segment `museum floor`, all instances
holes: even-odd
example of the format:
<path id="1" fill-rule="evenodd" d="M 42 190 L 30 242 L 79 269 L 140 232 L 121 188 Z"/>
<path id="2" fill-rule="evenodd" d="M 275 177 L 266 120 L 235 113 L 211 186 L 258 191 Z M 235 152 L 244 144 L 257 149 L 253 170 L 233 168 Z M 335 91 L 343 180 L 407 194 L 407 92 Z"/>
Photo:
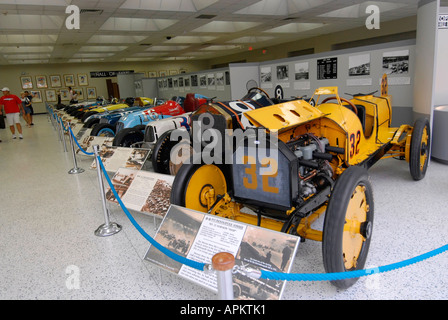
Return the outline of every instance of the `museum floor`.
<path id="1" fill-rule="evenodd" d="M 67 173 L 74 166 L 70 151 L 65 153 L 57 134 L 46 115 L 37 115 L 34 120 L 35 126 L 31 128 L 24 127 L 24 140 L 12 140 L 9 130 L 0 130 L 0 166 L 0 300 L 81 299 L 85 300 L 102 299 L 146 299 L 150 300 L 217 299 L 216 295 L 194 284 L 159 269 L 143 259 L 150 245 L 131 224 L 119 206 L 110 204 L 111 220 L 123 225 L 123 231 L 104 239 L 94 235 L 94 230 L 104 222 L 96 171 L 88 169 L 93 159 L 82 155 L 78 155 L 78 165 L 87 171 L 76 176 Z M 414 257 L 448 244 L 448 166 L 432 162 L 424 180 L 417 182 L 411 180 L 407 162 L 389 159 L 379 163 L 370 170 L 375 196 L 375 219 L 372 242 L 366 267 L 379 267 Z M 448 299 L 448 252 L 426 260 L 401 269 L 362 278 L 348 290 L 340 291 L 327 282 L 288 282 L 283 294 L 282 300 L 347 300 L 384 299 L 388 300 Z M 300 244 L 291 273 L 324 273 L 321 254 L 321 243 L 307 241 Z M 140 213 L 132 212 L 138 223 L 151 235 L 155 234 L 154 218 Z"/>

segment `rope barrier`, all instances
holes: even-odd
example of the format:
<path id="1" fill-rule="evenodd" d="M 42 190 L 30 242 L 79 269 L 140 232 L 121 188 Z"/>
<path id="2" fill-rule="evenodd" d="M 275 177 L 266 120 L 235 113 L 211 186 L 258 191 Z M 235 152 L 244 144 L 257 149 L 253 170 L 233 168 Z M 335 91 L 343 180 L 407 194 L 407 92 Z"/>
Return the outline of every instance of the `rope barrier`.
<path id="1" fill-rule="evenodd" d="M 356 278 L 390 271 L 405 267 L 425 260 L 448 251 L 448 244 L 439 248 L 409 259 L 399 262 L 379 267 L 353 271 L 334 273 L 302 273 L 290 274 L 261 270 L 259 278 L 275 280 L 300 281 L 332 281 Z M 150 235 L 146 233 L 133 217 L 125 206 L 114 187 L 112 182 L 107 174 L 101 159 L 98 155 L 99 163 L 101 167 L 103 174 L 107 181 L 116 199 L 128 218 L 141 235 L 146 239 L 157 249 L 170 258 L 180 263 L 201 271 L 206 271 L 208 264 L 195 261 L 179 255 L 166 248 L 153 239 Z M 95 154 L 84 151 L 80 146 L 69 125 L 69 130 L 80 150 L 86 154 L 92 155 Z"/>
<path id="2" fill-rule="evenodd" d="M 150 235 L 145 232 L 142 228 L 136 221 L 125 206 L 121 200 L 112 183 L 108 175 L 103 173 L 107 172 L 106 171 L 100 157 L 98 156 L 99 163 L 101 167 L 103 174 L 107 181 L 115 197 L 119 203 L 121 207 L 131 222 L 134 226 L 142 235 L 145 238 L 155 247 L 160 251 L 172 259 L 183 264 L 191 267 L 198 270 L 203 271 L 205 270 L 206 264 L 191 260 L 177 254 L 169 250 L 154 240 Z"/>
<path id="3" fill-rule="evenodd" d="M 272 272 L 261 270 L 261 278 L 267 279 L 278 280 L 301 281 L 330 281 L 341 280 L 366 276 L 390 271 L 408 266 L 425 260 L 442 253 L 448 250 L 448 244 L 437 249 L 403 261 L 379 267 L 353 271 L 334 273 L 321 273 L 311 274 L 307 273 L 299 274 L 288 274 L 277 272 Z"/>

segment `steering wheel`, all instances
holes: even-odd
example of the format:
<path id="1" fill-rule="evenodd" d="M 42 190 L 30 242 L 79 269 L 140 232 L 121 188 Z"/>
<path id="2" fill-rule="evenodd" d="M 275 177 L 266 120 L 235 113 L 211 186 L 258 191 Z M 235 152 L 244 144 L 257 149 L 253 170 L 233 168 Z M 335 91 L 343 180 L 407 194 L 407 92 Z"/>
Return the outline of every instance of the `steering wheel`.
<path id="1" fill-rule="evenodd" d="M 270 99 L 270 98 L 267 92 L 262 89 L 258 87 L 253 87 L 249 89 L 248 92 L 249 93 L 253 91 L 258 91 L 262 93 L 269 99 Z"/>
<path id="2" fill-rule="evenodd" d="M 350 101 L 344 98 L 340 98 L 341 101 L 347 103 L 355 114 L 358 115 L 358 111 L 355 105 Z M 335 96 L 327 98 L 321 103 L 326 103 L 328 101 L 333 100 L 337 98 L 338 97 Z"/>

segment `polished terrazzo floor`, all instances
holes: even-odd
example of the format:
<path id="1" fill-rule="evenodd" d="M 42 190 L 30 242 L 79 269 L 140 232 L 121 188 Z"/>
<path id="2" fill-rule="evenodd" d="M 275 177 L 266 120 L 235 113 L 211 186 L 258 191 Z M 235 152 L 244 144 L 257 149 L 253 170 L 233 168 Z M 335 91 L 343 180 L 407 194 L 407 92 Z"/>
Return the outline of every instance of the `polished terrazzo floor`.
<path id="1" fill-rule="evenodd" d="M 216 295 L 194 284 L 163 271 L 143 259 L 149 244 L 132 225 L 119 207 L 110 203 L 111 220 L 123 225 L 123 231 L 103 239 L 94 235 L 94 230 L 104 222 L 96 172 L 89 169 L 92 159 L 86 156 L 78 156 L 78 165 L 87 171 L 76 175 L 67 174 L 73 166 L 71 152 L 65 152 L 56 132 L 46 115 L 36 115 L 33 128 L 24 128 L 24 140 L 12 140 L 9 130 L 0 129 L 0 200 L 0 300 L 16 299 L 31 300 L 81 299 L 86 300 L 101 299 L 184 300 L 197 299 L 206 300 L 217 299 Z M 379 163 L 370 170 L 375 198 L 375 215 L 374 232 L 367 267 L 378 267 L 405 260 L 448 244 L 448 166 L 432 161 L 425 179 L 419 182 L 412 181 L 407 162 L 389 159 Z M 413 265 L 389 272 L 361 278 L 355 285 L 347 290 L 338 290 L 327 282 L 288 282 L 283 295 L 283 300 L 403 300 L 426 299 L 435 300 L 448 299 L 448 252 Z M 307 241 L 300 244 L 292 269 L 294 273 L 323 273 L 320 243 Z M 151 235 L 155 234 L 156 225 L 152 217 L 133 212 L 137 222 Z"/>

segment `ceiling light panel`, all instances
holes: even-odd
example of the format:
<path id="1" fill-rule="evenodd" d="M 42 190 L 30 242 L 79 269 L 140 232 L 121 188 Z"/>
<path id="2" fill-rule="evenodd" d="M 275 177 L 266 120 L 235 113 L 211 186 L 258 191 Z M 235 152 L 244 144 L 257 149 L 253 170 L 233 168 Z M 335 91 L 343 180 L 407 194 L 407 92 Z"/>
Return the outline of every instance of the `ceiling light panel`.
<path id="1" fill-rule="evenodd" d="M 66 7 L 70 4 L 71 0 L 40 0 L 38 4 L 38 5 L 51 6 L 62 6 Z M 36 5 L 36 0 L 2 0 L 0 4 L 17 5 Z"/>
<path id="2" fill-rule="evenodd" d="M 159 31 L 163 30 L 176 23 L 178 20 L 166 19 L 152 19 L 134 18 L 130 18 L 112 17 L 107 20 L 102 26 L 99 30 L 118 31 Z"/>
<path id="3" fill-rule="evenodd" d="M 27 59 L 46 59 L 50 58 L 50 54 L 6 54 L 8 55 L 4 55 L 4 58 L 11 60 L 20 59 L 20 60 Z"/>
<path id="4" fill-rule="evenodd" d="M 198 36 L 178 36 L 164 42 L 166 42 L 180 44 L 187 43 L 194 44 L 207 42 L 216 39 L 216 37 L 206 36 L 196 37 Z"/>
<path id="5" fill-rule="evenodd" d="M 53 51 L 53 47 L 47 46 L 34 46 L 36 47 L 28 46 L 22 46 L 24 47 L 18 46 L 20 47 L 0 47 L 0 52 L 3 53 L 46 53 L 51 52 Z"/>
<path id="6" fill-rule="evenodd" d="M 242 37 L 228 41 L 228 43 L 255 43 L 267 41 L 275 39 L 275 37 L 267 36 L 245 36 L 247 37 Z"/>
<path id="7" fill-rule="evenodd" d="M 253 22 L 242 22 L 222 21 L 213 21 L 193 30 L 192 32 L 199 32 L 222 33 L 237 32 L 241 31 L 258 26 L 261 23 Z"/>
<path id="8" fill-rule="evenodd" d="M 96 58 L 109 57 L 115 55 L 115 53 L 77 53 L 73 55 L 73 58 Z"/>
<path id="9" fill-rule="evenodd" d="M 256 15 L 288 15 L 297 13 L 301 12 L 317 7 L 321 6 L 334 0 L 278 0 L 274 1 L 270 0 L 262 0 L 245 8 L 235 12 L 235 14 Z"/>
<path id="10" fill-rule="evenodd" d="M 112 35 L 94 35 L 86 42 L 89 43 L 95 43 L 99 44 L 106 43 L 123 43 L 130 44 L 137 43 L 145 39 L 147 37 L 145 36 L 134 36 Z"/>
<path id="11" fill-rule="evenodd" d="M 211 45 L 209 46 L 204 48 L 203 50 L 213 51 L 228 50 L 239 49 L 242 47 L 239 45 Z"/>
<path id="12" fill-rule="evenodd" d="M 124 50 L 128 48 L 127 46 L 84 46 L 80 48 L 79 52 L 115 52 Z"/>
<path id="13" fill-rule="evenodd" d="M 290 23 L 285 25 L 271 29 L 265 30 L 262 32 L 275 33 L 297 33 L 304 32 L 319 28 L 324 26 L 327 24 L 321 23 Z"/>
<path id="14" fill-rule="evenodd" d="M 203 9 L 218 1 L 216 0 L 149 0 L 126 0 L 120 8 L 121 9 L 145 10 L 160 11 L 165 11 L 188 12 L 195 12 Z"/>
<path id="15" fill-rule="evenodd" d="M 13 29 L 22 30 L 59 30 L 63 24 L 65 20 L 61 17 L 52 15 L 30 15 L 12 14 L 8 14 L 2 16 L 0 20 L 0 29 L 5 29 L 9 30 Z"/>
<path id="16" fill-rule="evenodd" d="M 3 44 L 54 44 L 56 41 L 58 36 L 56 35 L 41 35 L 35 34 L 37 35 L 0 35 L 0 43 Z"/>
<path id="17" fill-rule="evenodd" d="M 177 51 L 182 50 L 188 48 L 188 46 L 152 46 L 145 50 L 148 51 Z"/>

